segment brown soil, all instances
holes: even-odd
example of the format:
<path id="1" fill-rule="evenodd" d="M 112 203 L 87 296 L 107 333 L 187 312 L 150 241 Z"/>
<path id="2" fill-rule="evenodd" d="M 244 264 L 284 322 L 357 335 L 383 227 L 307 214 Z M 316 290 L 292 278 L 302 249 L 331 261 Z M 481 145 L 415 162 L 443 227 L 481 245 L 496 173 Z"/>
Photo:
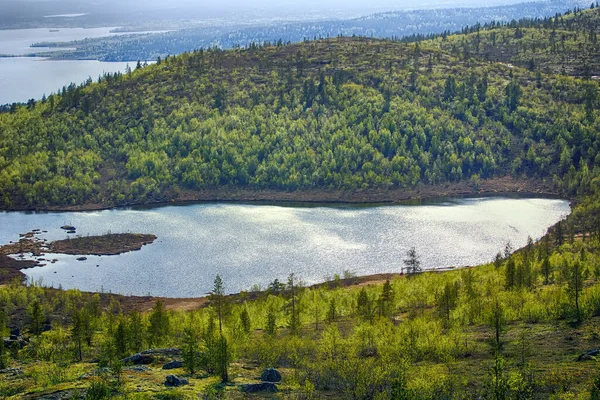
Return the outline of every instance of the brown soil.
<path id="1" fill-rule="evenodd" d="M 16 281 L 23 282 L 25 278 L 25 273 L 24 275 L 20 270 L 33 267 L 37 265 L 37 261 L 32 261 L 16 260 L 7 256 L 8 255 L 0 254 L 0 284 L 4 284 Z"/>
<path id="2" fill-rule="evenodd" d="M 242 189 L 225 187 L 216 189 L 194 190 L 178 190 L 166 193 L 156 199 L 143 203 L 120 204 L 124 206 L 166 204 L 176 204 L 190 202 L 208 201 L 253 202 L 292 202 L 315 203 L 391 203 L 440 197 L 447 197 L 473 195 L 507 194 L 514 193 L 546 195 L 559 195 L 556 187 L 549 181 L 537 179 L 516 179 L 509 176 L 478 181 L 477 182 L 465 181 L 432 185 L 420 185 L 414 188 L 372 189 L 346 191 L 326 188 L 304 189 L 295 191 Z M 41 209 L 52 211 L 76 211 L 95 210 L 113 208 L 115 204 L 92 203 L 74 206 L 49 206 Z M 15 210 L 32 210 L 32 207 L 23 206 L 11 208 Z"/>

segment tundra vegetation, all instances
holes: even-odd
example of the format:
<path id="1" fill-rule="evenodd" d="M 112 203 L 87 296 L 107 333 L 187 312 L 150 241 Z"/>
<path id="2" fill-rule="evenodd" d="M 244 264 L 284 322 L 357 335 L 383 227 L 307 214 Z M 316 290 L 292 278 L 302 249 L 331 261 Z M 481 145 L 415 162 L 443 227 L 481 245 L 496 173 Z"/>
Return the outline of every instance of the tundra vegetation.
<path id="1" fill-rule="evenodd" d="M 185 54 L 121 75 L 106 75 L 97 82 L 67 89 L 42 101 L 8 108 L 0 116 L 0 191 L 5 208 L 94 204 L 115 205 L 177 198 L 184 192 L 234 188 L 299 191 L 314 189 L 363 191 L 470 182 L 474 187 L 498 177 L 544 182 L 574 201 L 571 216 L 552 227 L 538 243 L 531 240 L 517 252 L 509 245 L 488 264 L 441 273 L 420 271 L 418 249 L 411 249 L 398 264 L 408 272 L 380 282 L 355 278 L 334 280 L 315 287 L 303 287 L 292 273 L 286 284 L 275 280 L 266 291 L 225 296 L 227 283 L 216 277 L 212 294 L 201 309 L 168 309 L 160 298 L 149 311 L 95 294 L 50 289 L 18 282 L 0 287 L 0 326 L 5 336 L 17 326 L 25 337 L 1 342 L 1 395 L 20 399 L 59 392 L 90 398 L 244 398 L 239 385 L 256 381 L 263 368 L 276 367 L 284 376 L 275 397 L 385 399 L 489 398 L 494 399 L 599 398 L 600 380 L 596 359 L 600 345 L 600 134 L 597 73 L 599 9 L 577 10 L 541 23 L 528 21 L 474 28 L 472 32 L 401 42 L 355 38 L 338 38 L 284 46 L 256 46 L 224 52 L 214 49 Z M 165 388 L 165 377 L 173 372 L 160 367 L 175 356 L 183 365 L 174 372 L 190 382 L 179 388 Z M 497 54 L 485 51 L 488 39 L 511 49 Z M 521 64 L 531 53 L 537 56 L 525 69 Z M 126 365 L 134 360 L 150 363 L 146 366 Z"/>

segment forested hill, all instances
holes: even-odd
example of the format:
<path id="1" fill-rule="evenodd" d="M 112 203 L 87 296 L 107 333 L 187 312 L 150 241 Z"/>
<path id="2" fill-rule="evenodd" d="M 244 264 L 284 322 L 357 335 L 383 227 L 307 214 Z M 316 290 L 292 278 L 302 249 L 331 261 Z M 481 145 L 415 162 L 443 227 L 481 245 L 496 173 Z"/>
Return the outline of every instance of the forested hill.
<path id="1" fill-rule="evenodd" d="M 592 190 L 600 173 L 600 116 L 598 110 L 598 82 L 566 75 L 598 57 L 594 34 L 600 29 L 600 11 L 596 8 L 560 17 L 561 23 L 586 20 L 585 24 L 570 23 L 567 33 L 558 28 L 525 28 L 505 27 L 411 43 L 355 38 L 339 38 L 282 46 L 255 46 L 242 50 L 203 50 L 170 58 L 124 74 L 106 75 L 97 82 L 66 88 L 60 94 L 0 113 L 0 204 L 5 208 L 89 205 L 107 206 L 179 199 L 182 194 L 228 189 L 299 191 L 318 188 L 333 191 L 377 190 L 462 182 L 478 183 L 496 177 L 533 178 L 550 182 L 567 195 Z M 558 60 L 564 54 L 564 74 L 546 74 L 545 59 Z M 535 62 L 528 68 L 515 67 L 520 56 L 528 58 L 535 48 Z M 547 30 L 556 37 L 550 46 L 541 46 Z M 480 40 L 480 49 L 502 49 L 498 51 L 470 51 L 474 40 Z M 504 63 L 490 61 L 495 56 Z"/>

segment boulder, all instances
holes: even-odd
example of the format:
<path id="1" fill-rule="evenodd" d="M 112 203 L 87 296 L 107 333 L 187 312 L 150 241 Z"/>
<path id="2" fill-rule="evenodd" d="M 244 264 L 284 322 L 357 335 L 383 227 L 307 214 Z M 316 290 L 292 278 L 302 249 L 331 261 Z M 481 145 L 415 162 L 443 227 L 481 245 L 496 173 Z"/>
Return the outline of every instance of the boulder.
<path id="1" fill-rule="evenodd" d="M 161 348 L 157 349 L 150 349 L 142 351 L 140 354 L 145 355 L 161 355 L 174 357 L 175 356 L 180 356 L 181 354 L 181 350 L 177 348 Z"/>
<path id="2" fill-rule="evenodd" d="M 170 387 L 177 387 L 181 386 L 186 385 L 189 383 L 187 379 L 182 378 L 175 375 L 168 375 L 165 382 L 165 386 Z"/>
<path id="3" fill-rule="evenodd" d="M 244 393 L 251 393 L 266 392 L 273 393 L 278 392 L 278 389 L 274 383 L 266 382 L 262 382 L 260 383 L 248 384 L 244 384 L 240 386 L 240 390 Z"/>
<path id="4" fill-rule="evenodd" d="M 163 365 L 162 369 L 165 370 L 175 369 L 178 368 L 182 368 L 183 364 L 182 365 L 182 361 L 174 360 L 170 362 L 164 365 Z"/>
<path id="5" fill-rule="evenodd" d="M 275 383 L 280 382 L 282 378 L 281 375 L 276 369 L 272 368 L 266 368 L 262 373 L 260 379 L 264 382 L 270 382 Z"/>
<path id="6" fill-rule="evenodd" d="M 595 360 L 596 358 L 600 353 L 600 349 L 594 349 L 585 352 L 582 354 L 578 356 L 577 361 L 584 361 Z"/>
<path id="7" fill-rule="evenodd" d="M 154 357 L 151 355 L 138 353 L 133 355 L 122 360 L 123 363 L 127 365 L 127 364 L 132 365 L 130 364 L 137 365 L 145 365 L 152 364 L 154 361 Z"/>

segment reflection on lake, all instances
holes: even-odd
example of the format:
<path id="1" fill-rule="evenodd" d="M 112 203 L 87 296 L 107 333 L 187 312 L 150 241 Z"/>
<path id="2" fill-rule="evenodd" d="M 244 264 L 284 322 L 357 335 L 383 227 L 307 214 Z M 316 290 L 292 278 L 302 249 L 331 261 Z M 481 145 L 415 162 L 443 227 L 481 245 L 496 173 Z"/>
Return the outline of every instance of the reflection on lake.
<path id="1" fill-rule="evenodd" d="M 308 284 L 323 281 L 325 277 L 348 270 L 360 275 L 388 272 L 399 272 L 407 250 L 414 245 L 420 255 L 424 269 L 472 265 L 489 261 L 510 241 L 515 248 L 523 246 L 529 235 L 537 239 L 552 225 L 570 212 L 568 202 L 554 199 L 539 199 L 480 198 L 476 199 L 453 199 L 425 205 L 297 207 L 214 203 L 142 209 L 127 209 L 74 213 L 25 213 L 13 212 L 0 214 L 0 243 L 18 239 L 18 234 L 37 228 L 49 230 L 43 237 L 50 240 L 63 239 L 67 235 L 58 228 L 65 224 L 75 225 L 80 235 L 127 232 L 150 233 L 158 236 L 158 240 L 139 251 L 116 256 L 89 257 L 83 262 L 76 261 L 74 256 L 58 256 L 59 262 L 25 271 L 29 277 L 50 286 L 137 295 L 149 294 L 170 297 L 198 297 L 211 290 L 215 274 L 223 276 L 228 293 L 249 289 L 254 283 L 264 287 L 276 278 L 283 280 L 293 271 Z"/>

